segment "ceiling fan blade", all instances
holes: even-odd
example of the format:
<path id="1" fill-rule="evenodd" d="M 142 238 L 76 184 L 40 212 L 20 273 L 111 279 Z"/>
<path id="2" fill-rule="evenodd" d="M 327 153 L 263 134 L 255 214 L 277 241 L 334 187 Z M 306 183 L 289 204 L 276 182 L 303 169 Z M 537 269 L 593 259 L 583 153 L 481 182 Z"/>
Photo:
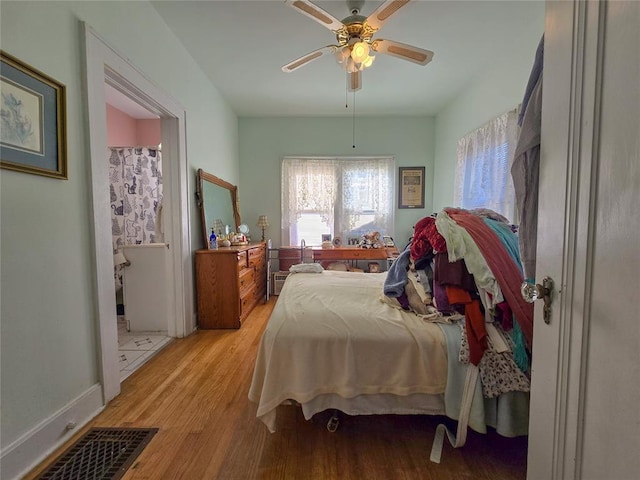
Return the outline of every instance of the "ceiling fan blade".
<path id="1" fill-rule="evenodd" d="M 376 31 L 379 30 L 383 23 L 392 15 L 411 1 L 412 0 L 387 0 L 376 9 L 366 20 L 366 24 L 368 25 Z"/>
<path id="2" fill-rule="evenodd" d="M 282 71 L 288 73 L 293 71 L 325 55 L 334 54 L 339 47 L 333 45 L 329 45 L 313 51 L 287 64 L 282 67 Z"/>
<path id="3" fill-rule="evenodd" d="M 425 65 L 433 59 L 434 52 L 406 44 L 389 40 L 379 39 L 372 42 L 372 49 L 377 52 L 390 55 L 422 65 Z"/>
<path id="4" fill-rule="evenodd" d="M 344 23 L 308 0 L 285 0 L 286 4 L 312 19 L 329 29 L 335 31 L 344 28 Z"/>
<path id="5" fill-rule="evenodd" d="M 348 91 L 356 91 L 362 89 L 362 78 L 361 71 L 356 71 L 347 75 L 348 87 Z"/>

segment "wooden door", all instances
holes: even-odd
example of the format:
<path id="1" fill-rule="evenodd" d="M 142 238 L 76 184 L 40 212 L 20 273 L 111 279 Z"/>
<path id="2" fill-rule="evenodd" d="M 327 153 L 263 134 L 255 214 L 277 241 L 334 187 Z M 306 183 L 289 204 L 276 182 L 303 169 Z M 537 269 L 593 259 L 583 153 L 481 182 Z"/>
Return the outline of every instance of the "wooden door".
<path id="1" fill-rule="evenodd" d="M 543 118 L 540 169 L 538 243 L 536 272 L 538 284 L 547 275 L 556 282 L 549 325 L 542 320 L 542 304 L 536 305 L 534 331 L 531 409 L 528 466 L 528 479 L 633 479 L 640 473 L 640 332 L 637 302 L 640 292 L 640 214 L 640 16 L 640 2 L 628 1 L 602 2 L 547 2 L 543 96 Z"/>

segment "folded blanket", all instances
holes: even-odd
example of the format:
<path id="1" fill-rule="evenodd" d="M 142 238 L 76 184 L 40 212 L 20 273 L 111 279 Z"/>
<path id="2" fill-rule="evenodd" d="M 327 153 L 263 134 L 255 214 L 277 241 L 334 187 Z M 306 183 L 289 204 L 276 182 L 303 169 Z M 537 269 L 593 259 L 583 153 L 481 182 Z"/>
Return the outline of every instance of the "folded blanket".
<path id="1" fill-rule="evenodd" d="M 320 263 L 304 263 L 292 265 L 289 269 L 290 272 L 295 273 L 321 273 L 325 270 Z"/>

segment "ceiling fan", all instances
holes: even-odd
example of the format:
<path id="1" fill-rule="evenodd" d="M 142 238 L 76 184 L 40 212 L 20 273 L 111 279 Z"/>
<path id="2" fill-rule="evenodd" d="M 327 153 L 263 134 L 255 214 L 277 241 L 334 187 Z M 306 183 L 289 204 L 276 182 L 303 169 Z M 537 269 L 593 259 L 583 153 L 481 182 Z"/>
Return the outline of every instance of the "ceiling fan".
<path id="1" fill-rule="evenodd" d="M 351 14 L 341 21 L 308 0 L 285 0 L 286 4 L 331 30 L 336 34 L 338 45 L 328 45 L 313 51 L 283 66 L 282 71 L 291 72 L 325 55 L 333 54 L 349 75 L 348 80 L 348 87 L 350 91 L 360 90 L 362 84 L 361 77 L 361 72 L 372 64 L 375 57 L 370 53 L 374 52 L 391 55 L 421 65 L 425 65 L 431 61 L 434 55 L 431 51 L 391 40 L 373 38 L 387 19 L 412 0 L 387 0 L 383 3 L 368 17 L 363 17 L 360 13 L 364 0 L 347 0 L 347 5 Z"/>

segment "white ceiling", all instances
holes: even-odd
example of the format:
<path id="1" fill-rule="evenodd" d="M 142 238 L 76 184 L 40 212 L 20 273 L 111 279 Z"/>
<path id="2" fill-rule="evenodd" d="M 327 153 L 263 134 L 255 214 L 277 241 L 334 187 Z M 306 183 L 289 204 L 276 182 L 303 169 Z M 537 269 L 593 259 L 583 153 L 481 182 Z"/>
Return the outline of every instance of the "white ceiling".
<path id="1" fill-rule="evenodd" d="M 239 116 L 261 116 L 312 115 L 335 116 L 352 113 L 345 108 L 346 86 L 345 73 L 330 55 L 323 57 L 291 73 L 282 73 L 281 66 L 320 47 L 336 43 L 334 33 L 288 6 L 282 0 L 182 1 L 152 1 L 153 6 Z M 363 73 L 363 88 L 355 94 L 358 115 L 434 115 L 463 89 L 498 62 L 510 57 L 514 44 L 525 41 L 531 46 L 531 61 L 543 27 L 544 1 L 456 1 L 416 0 L 404 7 L 388 20 L 374 38 L 384 38 L 410 44 L 433 51 L 435 55 L 431 64 L 421 66 L 386 55 L 378 54 L 374 65 Z M 320 0 L 313 2 L 341 20 L 349 14 L 346 0 Z M 367 17 L 382 1 L 366 1 L 361 13 Z"/>

